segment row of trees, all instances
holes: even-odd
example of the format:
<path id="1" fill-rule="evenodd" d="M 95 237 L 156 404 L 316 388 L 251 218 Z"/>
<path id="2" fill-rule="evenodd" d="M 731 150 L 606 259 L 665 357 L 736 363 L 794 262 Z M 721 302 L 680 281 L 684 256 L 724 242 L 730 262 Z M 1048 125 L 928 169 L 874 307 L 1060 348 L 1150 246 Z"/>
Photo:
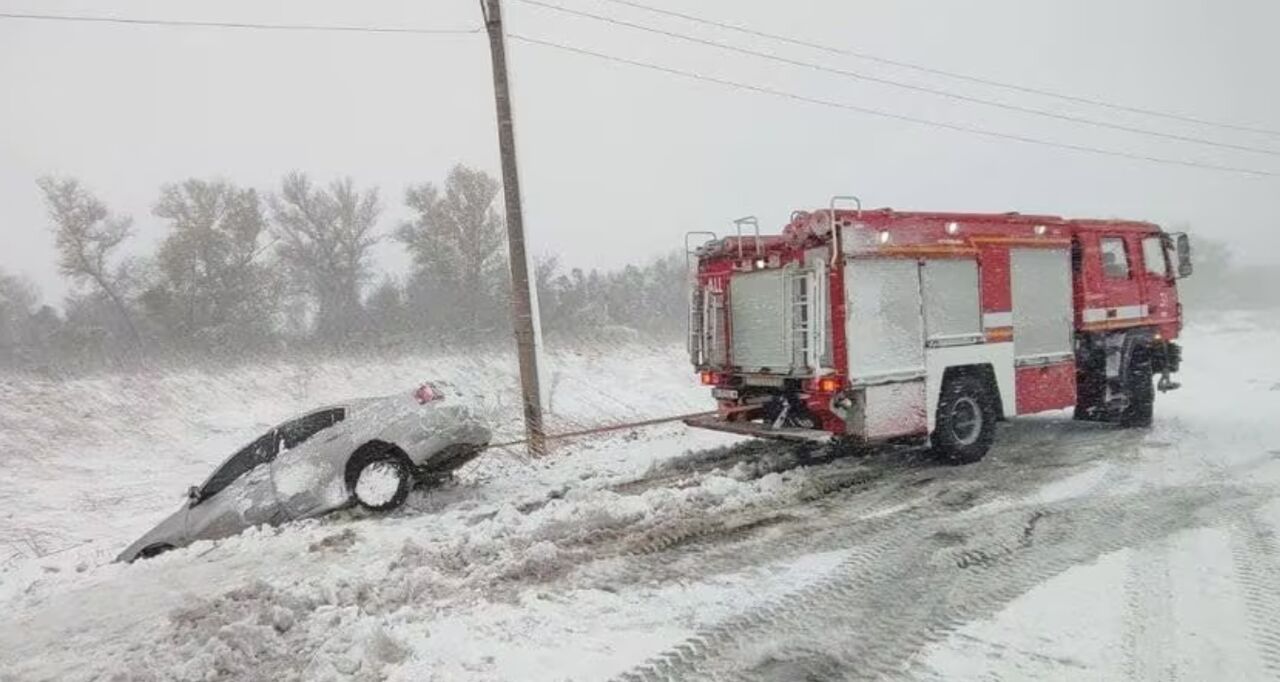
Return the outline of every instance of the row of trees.
<path id="1" fill-rule="evenodd" d="M 452 168 L 442 186 L 430 182 L 409 187 L 403 200 L 412 217 L 388 231 L 381 224 L 383 204 L 376 188 L 359 188 L 348 178 L 320 186 L 304 173 L 289 173 L 274 191 L 264 193 L 223 180 L 192 179 L 162 186 L 151 215 L 164 223 L 163 237 L 152 255 L 126 256 L 133 219 L 116 214 L 74 178 L 43 178 L 37 183 L 47 206 L 61 273 L 75 284 L 60 313 L 40 304 L 34 286 L 0 272 L 0 364 L 32 364 L 79 358 L 121 358 L 170 352 L 239 353 L 302 345 L 340 346 L 410 342 L 469 341 L 509 332 L 509 283 L 504 220 L 497 208 L 501 184 L 487 173 L 460 165 Z M 562 270 L 554 258 L 542 258 L 535 266 L 544 329 L 551 332 L 593 333 L 614 325 L 659 333 L 676 333 L 684 326 L 684 259 L 674 255 L 612 272 Z M 377 276 L 373 248 L 386 239 L 401 245 L 413 259 L 407 277 Z"/>

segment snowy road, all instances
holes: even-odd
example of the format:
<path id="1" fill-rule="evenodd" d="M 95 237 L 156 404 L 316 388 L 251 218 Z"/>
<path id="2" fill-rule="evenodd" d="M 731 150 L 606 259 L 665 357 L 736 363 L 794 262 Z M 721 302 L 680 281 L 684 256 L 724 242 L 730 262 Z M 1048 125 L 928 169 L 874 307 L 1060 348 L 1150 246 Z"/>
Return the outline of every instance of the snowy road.
<path id="1" fill-rule="evenodd" d="M 49 465 L 11 457 L 16 475 L 0 487 L 13 537 L 69 537 L 80 514 L 104 540 L 56 554 L 17 553 L 0 576 L 0 679 L 712 680 L 945 679 L 1279 679 L 1280 656 L 1280 365 L 1271 356 L 1280 330 L 1239 320 L 1189 332 L 1184 390 L 1158 397 L 1155 428 L 1129 432 L 1052 415 L 1009 422 L 988 459 L 969 467 L 939 467 L 912 453 L 883 452 L 866 459 L 803 460 L 786 448 L 672 426 L 571 446 L 550 461 L 533 464 L 500 455 L 478 464 L 449 489 L 414 494 L 409 508 L 387 519 L 347 513 L 188 548 L 132 567 L 106 564 L 102 556 L 148 524 L 172 501 L 127 496 L 95 513 L 80 501 L 119 484 L 105 455 L 203 425 L 216 406 L 234 434 L 209 436 L 162 484 L 177 491 L 255 424 L 214 395 L 196 418 L 163 415 L 78 459 L 52 495 L 59 504 L 19 499 L 24 490 L 47 488 Z M 642 376 L 659 397 L 598 400 L 590 394 L 609 358 L 565 357 L 559 413 L 589 424 L 618 410 L 644 417 L 701 406 L 704 395 L 688 379 L 676 350 L 660 349 L 633 357 L 626 371 Z M 403 369 L 344 368 L 341 377 L 287 398 L 303 405 L 326 394 L 399 378 Z M 130 476 L 146 467 L 131 459 L 121 464 Z"/>

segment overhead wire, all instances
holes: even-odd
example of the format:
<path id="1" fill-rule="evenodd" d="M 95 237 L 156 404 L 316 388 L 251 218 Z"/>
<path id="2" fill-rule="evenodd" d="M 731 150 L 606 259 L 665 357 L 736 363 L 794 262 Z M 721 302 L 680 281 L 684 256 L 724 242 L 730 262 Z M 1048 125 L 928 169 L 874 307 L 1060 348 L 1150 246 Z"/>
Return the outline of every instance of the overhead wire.
<path id="1" fill-rule="evenodd" d="M 838 75 L 854 79 L 960 101 L 1069 122 L 1153 137 L 1265 155 L 1280 156 L 1280 151 L 1171 133 L 1104 121 L 977 97 L 951 91 L 908 83 L 892 79 L 787 57 L 633 22 L 537 0 L 516 0 L 524 4 L 602 22 L 785 64 Z"/>
<path id="2" fill-rule="evenodd" d="M 1259 169 L 1154 156 L 1052 140 L 930 119 L 803 95 L 783 90 L 725 79 L 626 58 L 550 41 L 509 33 L 508 37 L 528 43 L 678 76 L 777 97 L 943 129 L 1043 146 L 1156 163 L 1266 177 L 1278 177 L 1280 173 Z M 479 33 L 484 28 L 456 29 L 405 27 L 151 19 L 102 16 L 0 12 L 0 19 L 11 19 L 206 28 L 442 35 L 463 35 Z M 828 69 L 824 66 L 748 50 L 734 46 L 570 9 L 537 0 L 518 0 L 527 3 L 706 44 L 813 68 Z M 624 0 L 601 0 L 630 6 L 772 38 L 814 46 L 810 43 L 705 19 Z M 1223 146 L 1229 145 L 1193 138 L 1184 140 Z M 953 93 L 923 89 L 948 96 L 967 97 Z M 1247 150 L 1280 155 L 1280 152 L 1247 148 Z M 977 100 L 989 104 L 1010 107 L 1016 106 Z M 865 77 L 861 74 L 846 72 L 851 77 Z"/>
<path id="3" fill-rule="evenodd" d="M 771 96 L 937 128 L 1036 145 L 1149 162 L 1264 177 L 1280 177 L 1280 173 L 1251 168 L 1207 163 L 1147 155 L 1084 145 L 1056 141 L 919 117 L 814 97 L 788 91 L 721 78 L 613 55 L 565 44 L 508 32 L 508 37 L 517 41 L 640 68 Z"/>
<path id="4" fill-rule="evenodd" d="M 1150 108 L 1140 107 L 1020 84 L 885 57 L 786 35 L 758 30 L 745 26 L 658 7 L 631 0 L 597 0 L 603 2 L 623 6 L 754 36 L 871 62 L 1018 92 L 1132 113 L 1230 130 L 1280 137 L 1280 130 L 1211 120 L 1204 118 Z"/>
<path id="5" fill-rule="evenodd" d="M 483 28 L 457 29 L 317 24 L 299 24 L 155 19 L 133 18 L 93 15 L 77 15 L 0 12 L 0 19 L 11 19 L 132 25 L 234 29 L 303 31 L 433 35 L 462 35 L 479 33 Z"/>

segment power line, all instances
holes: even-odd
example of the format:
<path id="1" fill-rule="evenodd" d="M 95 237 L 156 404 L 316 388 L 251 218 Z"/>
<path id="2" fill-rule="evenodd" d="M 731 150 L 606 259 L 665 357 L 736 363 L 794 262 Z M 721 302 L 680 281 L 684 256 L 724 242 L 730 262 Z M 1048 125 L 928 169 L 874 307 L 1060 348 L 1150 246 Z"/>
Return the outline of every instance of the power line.
<path id="1" fill-rule="evenodd" d="M 608 23 L 781 63 L 936 96 L 1069 122 L 1176 141 L 1280 157 L 1280 151 L 1158 131 L 1064 114 L 1048 110 L 1022 106 L 899 81 L 749 49 L 721 42 L 657 28 L 602 15 L 535 0 L 517 0 L 526 4 L 571 15 Z"/>
<path id="2" fill-rule="evenodd" d="M 283 24 L 240 22 L 150 19 L 101 16 L 73 15 L 55 15 L 0 12 L 0 18 L 34 20 L 157 26 L 232 29 L 340 32 L 391 34 L 460 35 L 480 33 L 480 27 L 469 29 L 439 29 L 431 28 L 306 24 Z"/>
<path id="3" fill-rule="evenodd" d="M 999 88 L 1116 110 L 1207 126 L 1280 137 L 1280 130 L 1228 123 L 1148 108 L 1139 107 L 996 80 L 889 58 L 754 29 L 740 25 L 717 21 L 681 12 L 655 7 L 631 0 L 598 0 L 604 2 L 630 7 L 741 33 L 868 61 Z"/>
<path id="4" fill-rule="evenodd" d="M 626 58 L 512 33 L 508 33 L 509 38 L 527 43 L 682 77 L 802 102 L 840 109 L 932 127 L 1043 146 L 1149 162 L 1265 177 L 1280 177 L 1280 173 L 1257 169 L 1204 163 L 1138 154 L 1084 145 L 1071 144 L 928 119 L 797 94 L 792 92 L 734 81 Z"/>

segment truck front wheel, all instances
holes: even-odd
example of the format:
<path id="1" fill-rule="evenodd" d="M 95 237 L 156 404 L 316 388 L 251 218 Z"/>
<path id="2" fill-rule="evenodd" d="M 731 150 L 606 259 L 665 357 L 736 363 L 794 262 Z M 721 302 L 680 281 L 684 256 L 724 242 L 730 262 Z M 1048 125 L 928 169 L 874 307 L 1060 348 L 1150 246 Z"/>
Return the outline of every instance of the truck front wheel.
<path id="1" fill-rule="evenodd" d="M 1121 426 L 1133 428 L 1143 428 L 1151 426 L 1153 421 L 1155 393 L 1153 385 L 1153 369 L 1150 350 L 1145 348 L 1135 348 L 1129 361 L 1125 378 L 1125 392 L 1129 402 L 1118 417 Z"/>
<path id="2" fill-rule="evenodd" d="M 994 439 L 997 419 L 994 400 L 988 383 L 972 375 L 961 375 L 948 378 L 944 383 L 939 400 L 934 431 L 931 436 L 932 452 L 944 461 L 955 464 L 966 464 L 976 462 L 985 456 Z"/>

